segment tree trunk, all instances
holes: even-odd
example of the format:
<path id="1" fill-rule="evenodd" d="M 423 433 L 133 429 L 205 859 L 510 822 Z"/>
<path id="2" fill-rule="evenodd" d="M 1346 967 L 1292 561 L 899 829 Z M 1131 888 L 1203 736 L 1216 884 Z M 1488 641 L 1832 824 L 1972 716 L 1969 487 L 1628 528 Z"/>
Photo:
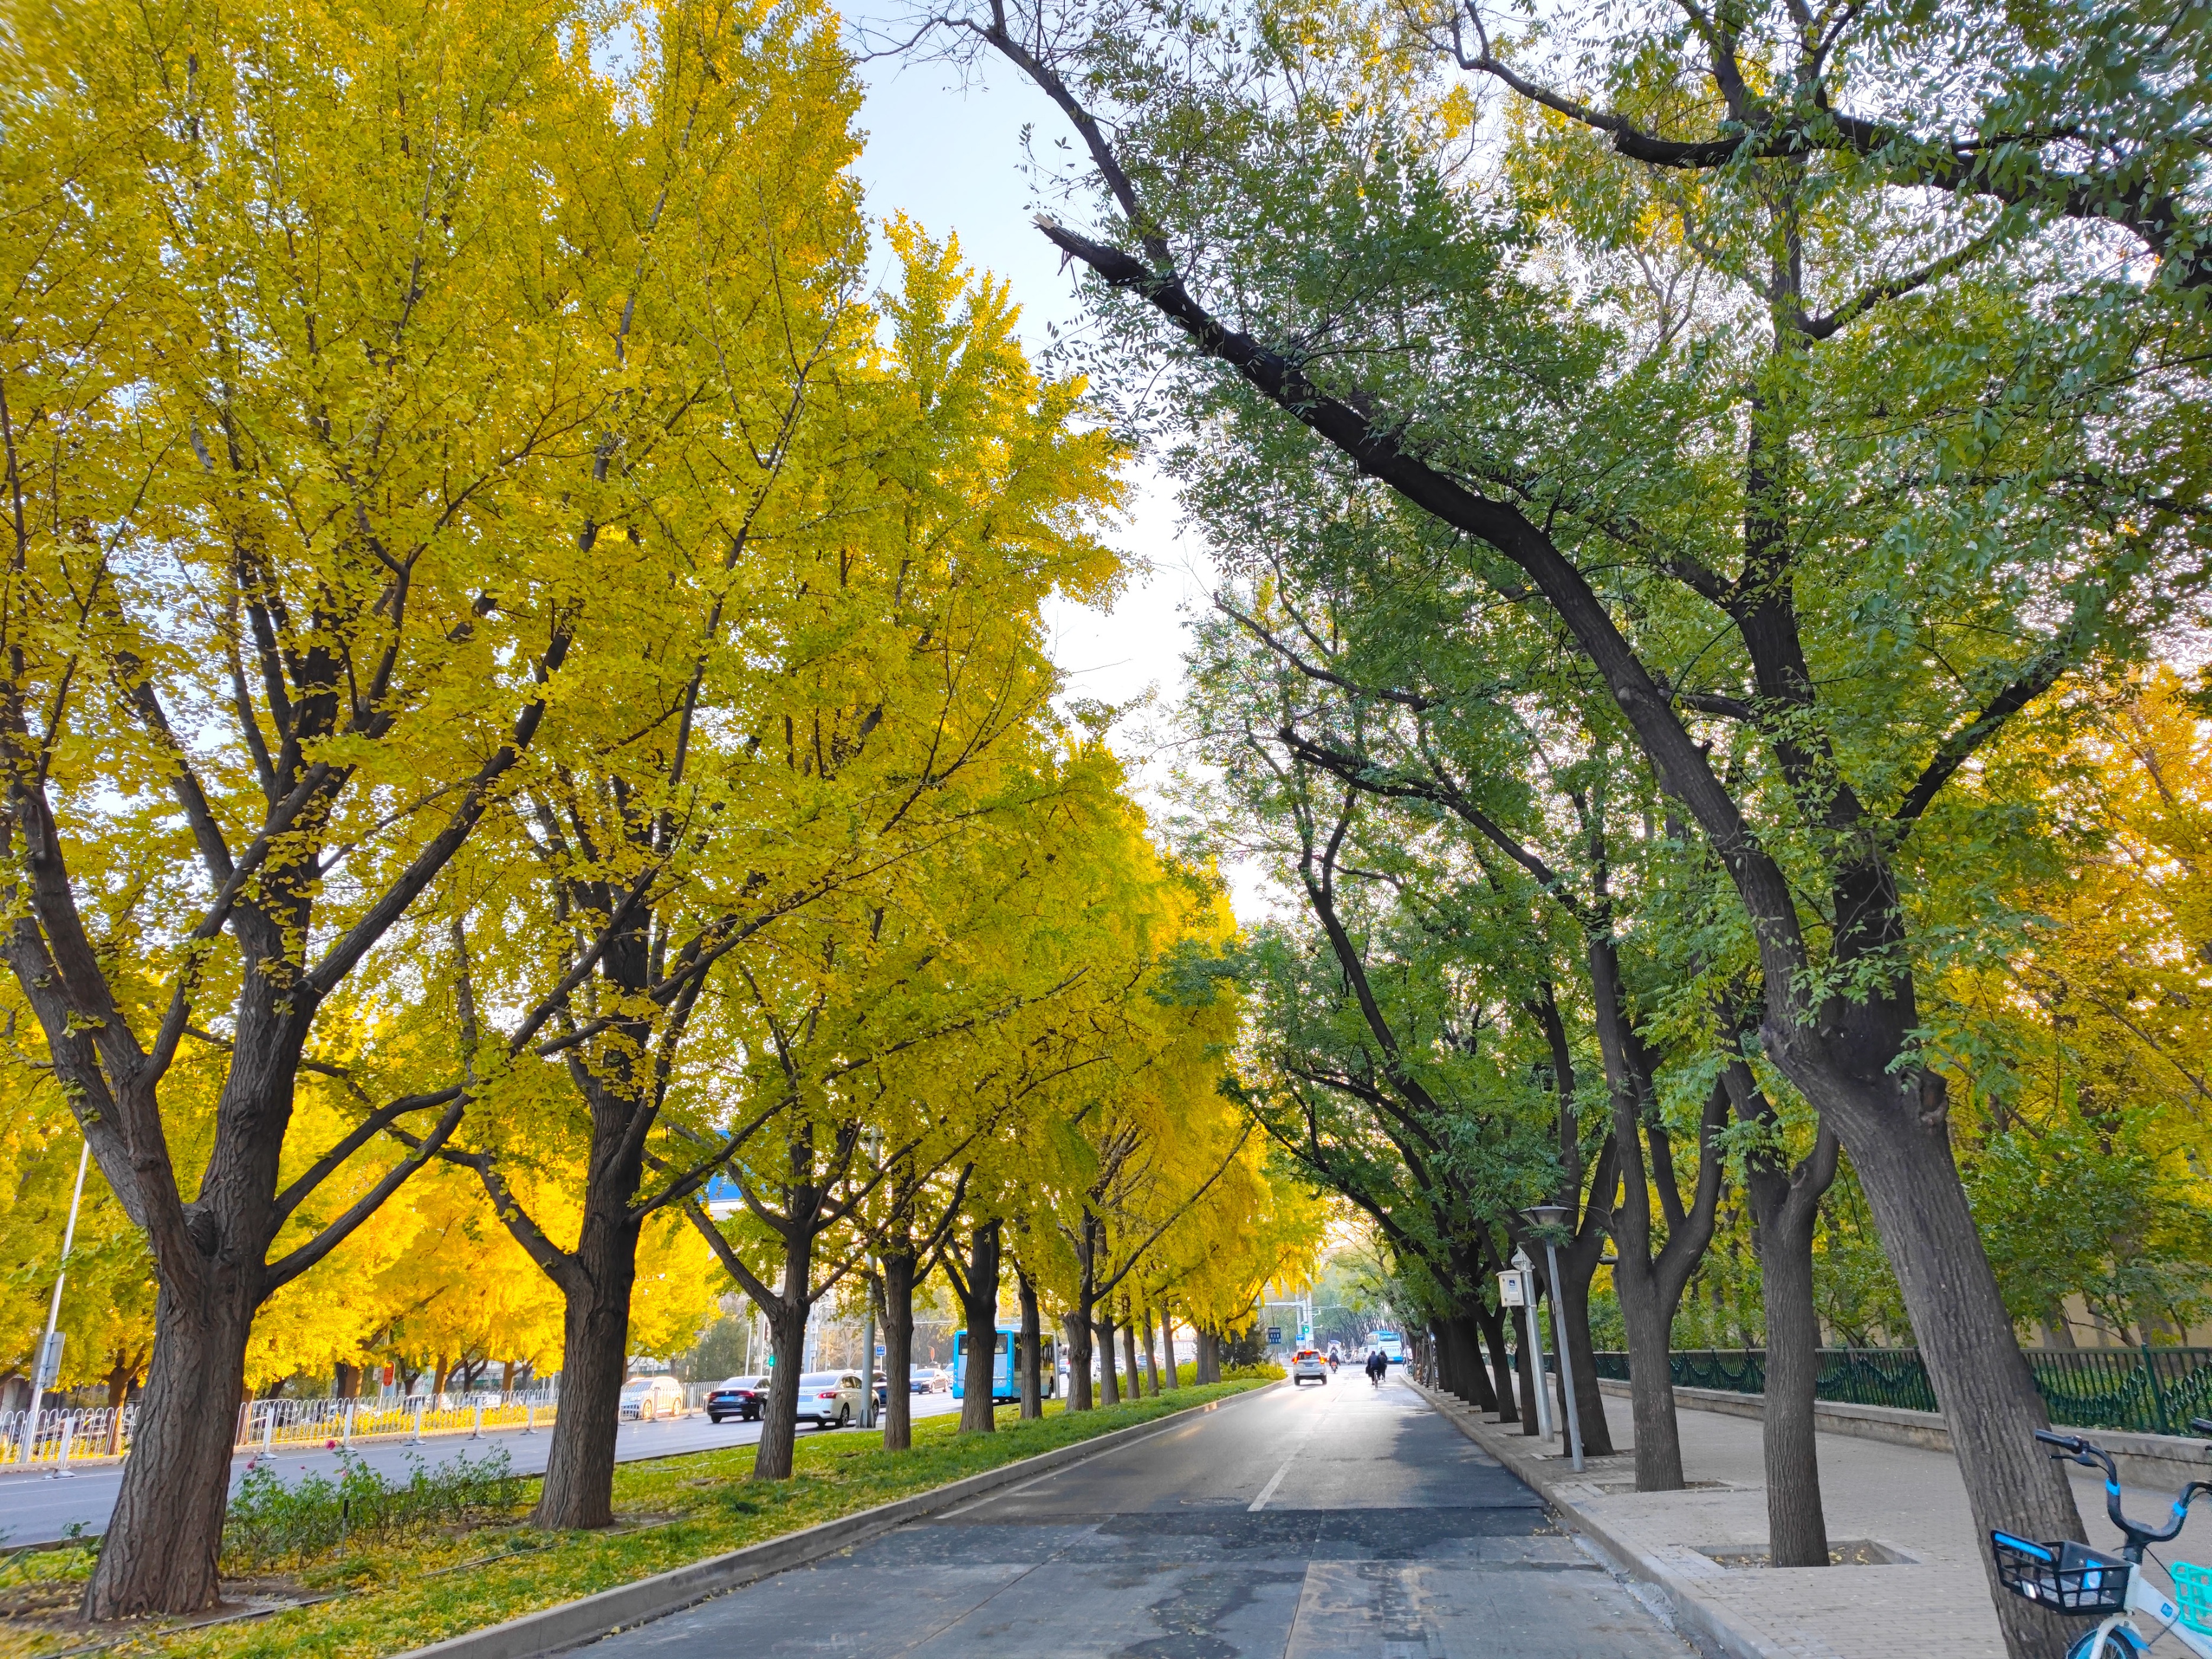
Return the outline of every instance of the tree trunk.
<path id="1" fill-rule="evenodd" d="M 1521 1431 L 1524 1437 L 1538 1437 L 1540 1432 L 1540 1420 L 1536 1404 L 1533 1358 L 1526 1326 L 1528 1310 L 1515 1310 L 1515 1316 L 1521 1328 L 1516 1334 L 1515 1348 L 1516 1377 L 1520 1409 Z"/>
<path id="2" fill-rule="evenodd" d="M 563 1347 L 560 1408 L 555 1418 L 546 1470 L 532 1524 L 547 1531 L 605 1527 L 612 1521 L 611 1491 L 621 1389 L 625 1379 L 629 1313 L 640 1222 L 629 1214 L 629 1192 L 616 1194 L 604 1203 L 595 1191 L 589 1195 L 576 1252 L 567 1261 L 559 1283 L 563 1295 Z"/>
<path id="3" fill-rule="evenodd" d="M 1761 1266 L 1766 1322 L 1763 1444 L 1770 1535 L 1770 1564 L 1776 1566 L 1826 1566 L 1830 1564 L 1817 1455 L 1815 1400 L 1819 1365 L 1820 1325 L 1814 1297 L 1812 1246 L 1820 1200 L 1834 1180 L 1838 1146 L 1832 1131 L 1821 1125 L 1810 1155 L 1793 1169 L 1785 1168 L 1778 1118 L 1748 1066 L 1741 1058 L 1730 1060 L 1723 1077 L 1741 1123 L 1765 1133 L 1744 1158 L 1745 1182 Z"/>
<path id="4" fill-rule="evenodd" d="M 1502 1422 L 1518 1422 L 1519 1413 L 1515 1398 L 1512 1361 L 1507 1344 L 1508 1310 L 1502 1307 L 1493 1310 L 1485 1304 L 1478 1318 L 1490 1363 L 1498 1413 Z"/>
<path id="5" fill-rule="evenodd" d="M 959 1433 L 994 1432 L 994 1370 L 998 1345 L 997 1313 L 1000 1273 L 1000 1223 L 994 1220 L 975 1229 L 971 1235 L 970 1256 L 961 1290 L 968 1340 Z"/>
<path id="6" fill-rule="evenodd" d="M 1429 1324 L 1430 1347 L 1434 1361 L 1434 1385 L 1440 1392 L 1457 1396 L 1459 1392 L 1457 1372 L 1457 1356 L 1443 1339 L 1442 1322 L 1432 1319 Z"/>
<path id="7" fill-rule="evenodd" d="M 1778 1062 L 1837 1131 L 1862 1182 L 1896 1276 L 1965 1481 L 1990 1590 L 2012 1655 L 2058 1655 L 2075 1631 L 2001 1587 L 1985 1540 L 1993 1528 L 2047 1540 L 2081 1539 L 2084 1532 L 2066 1479 L 2031 1436 L 2049 1419 L 1998 1291 L 1952 1158 L 1942 1080 L 1921 1072 L 1917 1101 L 1881 1080 L 1887 1066 L 1869 1057 L 1858 1072 L 1877 1080 L 1862 1085 L 1833 1065 L 1816 1069 L 1801 1059 L 1778 1055 Z"/>
<path id="8" fill-rule="evenodd" d="M 1171 1304 L 1164 1300 L 1160 1312 L 1164 1386 L 1170 1389 L 1180 1388 L 1179 1369 L 1176 1355 L 1175 1322 L 1170 1310 Z"/>
<path id="9" fill-rule="evenodd" d="M 1155 1331 L 1152 1311 L 1148 1308 L 1140 1315 L 1144 1329 L 1143 1352 L 1146 1374 L 1151 1394 L 1155 1398 L 1158 1397 L 1162 1389 L 1161 1375 L 1154 1346 Z"/>
<path id="10" fill-rule="evenodd" d="M 793 1474 L 797 1412 L 805 1359 L 805 1331 L 811 1306 L 811 1257 L 817 1234 L 808 1226 L 794 1225 L 786 1235 L 783 1281 L 780 1293 L 759 1304 L 769 1328 L 771 1351 L 769 1389 L 750 1480 L 788 1480 Z"/>
<path id="11" fill-rule="evenodd" d="M 1818 1203 L 1808 1200 L 1800 1208 L 1783 1202 L 1759 1218 L 1766 1320 L 1766 1356 L 1763 1442 L 1770 1536 L 1770 1564 L 1774 1566 L 1826 1566 L 1830 1564 L 1815 1439 L 1820 1330 L 1814 1297 L 1812 1243 Z"/>
<path id="12" fill-rule="evenodd" d="M 1062 1320 L 1063 1344 L 1069 1364 L 1069 1397 L 1065 1409 L 1073 1412 L 1087 1412 L 1093 1409 L 1091 1323 L 1087 1308 L 1080 1304 Z"/>
<path id="13" fill-rule="evenodd" d="M 1133 1401 L 1144 1398 L 1143 1379 L 1139 1371 L 1137 1340 L 1137 1320 L 1143 1316 L 1133 1308 L 1130 1317 L 1121 1328 L 1129 1397 Z"/>
<path id="14" fill-rule="evenodd" d="M 1614 1452 L 1595 1365 L 1594 1348 L 1589 1326 L 1589 1274 L 1586 1272 L 1578 1276 L 1571 1269 L 1566 1250 L 1560 1255 L 1560 1285 L 1553 1288 L 1567 1328 L 1568 1352 L 1565 1361 L 1571 1365 L 1583 1444 L 1586 1456 L 1610 1455 Z"/>
<path id="15" fill-rule="evenodd" d="M 1211 1327 L 1201 1326 L 1197 1328 L 1194 1380 L 1198 1386 L 1218 1383 L 1222 1381 L 1218 1333 Z"/>
<path id="16" fill-rule="evenodd" d="M 1034 1282 L 1017 1266 L 1017 1286 L 1019 1308 L 1018 1366 L 1019 1385 L 1019 1416 L 1022 1420 L 1033 1420 L 1042 1417 L 1042 1337 L 1041 1313 Z"/>
<path id="17" fill-rule="evenodd" d="M 885 1397 L 882 1444 L 890 1451 L 911 1449 L 911 1380 L 915 1258 L 911 1254 L 886 1254 L 881 1258 L 884 1298 L 884 1329 Z"/>
<path id="18" fill-rule="evenodd" d="M 1489 1412 L 1497 1410 L 1496 1398 L 1481 1359 L 1479 1328 L 1471 1317 L 1455 1314 L 1443 1322 L 1443 1350 L 1449 1354 L 1452 1376 L 1451 1391 L 1477 1410 Z"/>
<path id="19" fill-rule="evenodd" d="M 238 1413 L 245 1396 L 244 1360 L 258 1298 L 253 1293 L 261 1254 L 257 1249 L 251 1271 L 221 1258 L 202 1259 L 196 1283 L 181 1273 L 161 1273 L 156 1299 L 155 1338 L 133 1442 L 107 1528 L 109 1540 L 131 1540 L 131 1547 L 102 1547 L 81 1606 L 86 1619 L 107 1620 L 204 1610 L 218 1600 L 217 1566 Z"/>
<path id="20" fill-rule="evenodd" d="M 1099 1376 L 1101 1386 L 1101 1406 L 1107 1407 L 1116 1406 L 1120 1401 L 1119 1379 L 1116 1374 L 1115 1331 L 1114 1323 L 1109 1315 L 1097 1320 L 1095 1324 L 1100 1349 Z"/>
<path id="21" fill-rule="evenodd" d="M 1717 1080 L 1699 1121 L 1696 1197 L 1686 1208 L 1676 1185 L 1671 1140 L 1660 1115 L 1651 1059 L 1632 1021 L 1610 926 L 1586 930 L 1585 957 L 1613 1115 L 1613 1148 L 1619 1165 L 1620 1200 L 1610 1227 L 1616 1245 L 1613 1278 L 1628 1342 L 1637 1491 L 1680 1491 L 1684 1483 L 1670 1364 L 1671 1324 L 1683 1290 L 1711 1240 L 1720 1188 L 1721 1158 L 1717 1139 L 1730 1099 L 1724 1084 Z M 1662 1214 L 1665 1237 L 1656 1250 L 1650 1201 L 1656 1190 Z"/>

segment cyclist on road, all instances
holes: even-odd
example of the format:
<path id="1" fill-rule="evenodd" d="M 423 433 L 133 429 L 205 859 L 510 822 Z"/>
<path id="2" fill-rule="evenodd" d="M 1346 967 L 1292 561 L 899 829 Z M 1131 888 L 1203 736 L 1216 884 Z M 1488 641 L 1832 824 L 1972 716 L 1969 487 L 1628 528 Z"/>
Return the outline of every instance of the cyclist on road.
<path id="1" fill-rule="evenodd" d="M 1370 1352 L 1364 1368 L 1370 1379 L 1371 1385 L 1379 1389 L 1380 1383 L 1387 1371 L 1389 1361 L 1381 1350 L 1377 1348 Z"/>

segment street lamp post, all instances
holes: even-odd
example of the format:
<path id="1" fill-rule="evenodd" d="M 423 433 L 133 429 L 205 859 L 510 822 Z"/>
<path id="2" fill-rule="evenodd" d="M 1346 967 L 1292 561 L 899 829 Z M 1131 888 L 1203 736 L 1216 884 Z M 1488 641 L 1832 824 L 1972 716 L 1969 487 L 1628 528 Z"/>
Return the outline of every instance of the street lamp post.
<path id="1" fill-rule="evenodd" d="M 1563 1304 L 1559 1291 L 1559 1279 L 1557 1265 L 1556 1242 L 1559 1233 L 1571 1218 L 1571 1212 L 1565 1206 L 1549 1204 L 1532 1206 L 1521 1212 L 1537 1231 L 1544 1244 L 1554 1315 L 1555 1342 L 1565 1392 L 1565 1407 L 1573 1470 L 1580 1473 L 1584 1466 L 1576 1389 L 1572 1372 L 1571 1356 Z"/>
<path id="2" fill-rule="evenodd" d="M 41 1343 L 33 1363 L 31 1395 L 21 1440 L 20 1463 L 30 1464 L 37 1437 L 38 1417 L 42 1396 L 47 1387 L 58 1380 L 58 1364 L 54 1351 L 58 1312 L 88 1161 L 88 1139 L 82 1147 L 59 1265 L 51 1298 L 49 1314 Z"/>
<path id="3" fill-rule="evenodd" d="M 1534 1401 L 1523 1402 L 1525 1406 L 1533 1403 L 1540 1437 L 1548 1440 L 1552 1433 L 1548 1389 L 1545 1382 L 1544 1351 L 1540 1318 L 1534 1287 L 1533 1264 L 1524 1249 L 1516 1249 L 1512 1262 L 1512 1278 L 1517 1285 L 1525 1324 L 1525 1338 L 1529 1352 L 1531 1363 L 1529 1392 Z"/>

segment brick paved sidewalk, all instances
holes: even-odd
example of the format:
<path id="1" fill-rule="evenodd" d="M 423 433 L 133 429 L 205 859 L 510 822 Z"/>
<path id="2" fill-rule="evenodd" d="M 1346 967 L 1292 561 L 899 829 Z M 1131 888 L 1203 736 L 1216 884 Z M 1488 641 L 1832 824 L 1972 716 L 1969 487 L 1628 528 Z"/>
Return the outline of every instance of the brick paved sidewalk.
<path id="1" fill-rule="evenodd" d="M 1558 1446 L 1490 1425 L 1455 1401 L 1431 1396 L 1449 1418 L 1538 1489 L 1609 1556 L 1667 1594 L 1684 1632 L 1708 1648 L 1747 1659 L 1887 1659 L 1899 1653 L 1942 1653 L 1962 1659 L 2002 1659 L 2003 1650 L 1978 1559 L 1963 1483 L 1949 1454 L 1823 1432 L 1817 1439 L 1831 1544 L 1866 1541 L 1886 1564 L 1813 1569 L 1729 1568 L 1705 1552 L 1764 1551 L 1767 1536 L 1759 1423 L 1753 1419 L 1686 1408 L 1678 1413 L 1688 1492 L 1636 1494 L 1631 1455 L 1590 1460 L 1578 1477 Z M 2076 1496 L 2094 1543 L 2116 1548 L 2119 1536 L 2105 1518 L 2101 1477 L 2075 1470 Z M 2212 1560 L 2212 1517 L 2200 1511 L 2166 1554 Z M 2130 1486 L 2126 1508 L 2138 1518 L 2162 1516 L 2172 1494 Z M 1627 1400 L 1607 1397 L 1607 1419 L 1617 1446 L 1632 1443 Z"/>

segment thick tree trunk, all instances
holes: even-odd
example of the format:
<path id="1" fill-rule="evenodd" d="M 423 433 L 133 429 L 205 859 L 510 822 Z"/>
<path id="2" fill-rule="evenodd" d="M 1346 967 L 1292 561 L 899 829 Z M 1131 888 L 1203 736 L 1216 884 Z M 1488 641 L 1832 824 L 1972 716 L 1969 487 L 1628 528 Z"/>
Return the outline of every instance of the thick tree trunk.
<path id="1" fill-rule="evenodd" d="M 1164 1379 L 1165 1388 L 1173 1389 L 1181 1387 L 1176 1353 L 1176 1326 L 1170 1309 L 1171 1304 L 1164 1300 L 1160 1313 L 1160 1322 L 1163 1348 Z"/>
<path id="2" fill-rule="evenodd" d="M 1133 1401 L 1144 1398 L 1143 1379 L 1139 1370 L 1136 1327 L 1138 1319 L 1143 1316 L 1133 1309 L 1130 1319 L 1122 1325 L 1122 1338 L 1129 1397 Z"/>
<path id="3" fill-rule="evenodd" d="M 1019 1306 L 1018 1370 L 1019 1382 L 1019 1418 L 1024 1421 L 1041 1418 L 1042 1404 L 1042 1319 L 1034 1282 L 1017 1267 L 1017 1285 Z"/>
<path id="4" fill-rule="evenodd" d="M 1080 1304 L 1062 1319 L 1063 1344 L 1069 1364 L 1069 1397 L 1065 1409 L 1073 1412 L 1086 1412 L 1095 1408 L 1092 1380 L 1092 1327 L 1087 1306 Z"/>
<path id="5" fill-rule="evenodd" d="M 911 1382 L 915 1258 L 911 1254 L 886 1254 L 881 1258 L 884 1308 L 884 1373 L 886 1391 L 883 1426 L 883 1445 L 890 1451 L 911 1449 Z"/>
<path id="6" fill-rule="evenodd" d="M 1222 1379 L 1221 1373 L 1218 1333 L 1212 1328 L 1200 1326 L 1197 1330 L 1194 1377 L 1194 1384 L 1200 1386 L 1219 1382 Z"/>
<path id="7" fill-rule="evenodd" d="M 1632 1265 L 1630 1249 L 1624 1244 L 1614 1276 L 1628 1346 L 1633 1443 L 1638 1492 L 1675 1491 L 1683 1488 L 1684 1478 L 1670 1363 L 1671 1324 L 1677 1300 L 1665 1296 L 1653 1273 Z"/>
<path id="8" fill-rule="evenodd" d="M 563 1297 L 563 1339 L 561 1406 L 555 1420 L 543 1485 L 532 1524 L 550 1531 L 606 1527 L 612 1520 L 611 1492 L 621 1389 L 625 1378 L 629 1314 L 639 1224 L 628 1215 L 628 1193 L 602 1205 L 595 1193 L 588 1201 L 578 1245 L 559 1283 Z"/>
<path id="9" fill-rule="evenodd" d="M 155 1343 L 135 1437 L 107 1528 L 108 1545 L 100 1551 L 81 1607 L 87 1619 L 110 1620 L 204 1610 L 218 1600 L 217 1567 L 238 1413 L 244 1398 L 244 1359 L 258 1299 L 250 1279 L 258 1278 L 258 1252 L 252 1269 L 244 1271 L 222 1260 L 204 1261 L 197 1284 L 185 1283 L 181 1274 L 162 1273 L 157 1291 Z"/>
<path id="10" fill-rule="evenodd" d="M 1856 1070 L 1876 1080 L 1861 1084 L 1834 1064 L 1817 1066 L 1784 1051 L 1777 1062 L 1837 1129 L 1869 1201 L 1949 1432 L 1967 1494 L 1991 1592 L 2011 1654 L 2034 1656 L 2061 1654 L 2075 1631 L 2001 1588 L 1984 1540 L 1993 1528 L 2041 1539 L 2081 1539 L 2083 1532 L 2069 1486 L 2031 1433 L 2049 1421 L 1996 1285 L 1952 1158 L 1943 1084 L 1934 1073 L 1918 1073 L 1914 1095 L 1886 1084 L 1874 1056 Z"/>
<path id="11" fill-rule="evenodd" d="M 1161 1376 L 1154 1345 L 1155 1331 L 1152 1312 L 1148 1308 L 1140 1315 L 1144 1328 L 1143 1355 L 1150 1391 L 1155 1399 L 1160 1395 L 1162 1388 Z"/>

